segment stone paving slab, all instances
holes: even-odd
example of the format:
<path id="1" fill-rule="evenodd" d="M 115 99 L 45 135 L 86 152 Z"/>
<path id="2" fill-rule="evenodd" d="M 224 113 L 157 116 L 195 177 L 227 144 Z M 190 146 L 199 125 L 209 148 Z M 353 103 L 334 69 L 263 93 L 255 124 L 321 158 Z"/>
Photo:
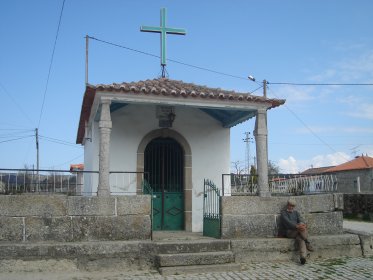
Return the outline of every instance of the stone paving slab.
<path id="1" fill-rule="evenodd" d="M 364 222 L 356 221 L 344 220 L 343 223 L 343 228 L 345 232 L 355 233 L 356 234 L 369 235 L 373 235 L 373 222 Z"/>
<path id="2" fill-rule="evenodd" d="M 360 280 L 373 279 L 373 257 L 359 257 L 355 258 L 347 258 L 331 259 L 319 261 L 310 261 L 304 266 L 294 262 L 273 262 L 242 265 L 242 271 L 238 272 L 208 273 L 202 273 L 203 267 L 201 267 L 201 273 L 195 274 L 168 276 L 164 277 L 159 275 L 157 271 L 136 271 L 126 270 L 123 266 L 123 271 L 109 272 L 89 272 L 69 271 L 54 271 L 32 272 L 28 271 L 9 273 L 0 273 L 0 279 L 15 280 L 33 280 L 37 279 L 44 280 L 65 280 L 69 279 L 80 280 L 107 280 L 150 279 L 166 279 L 170 280 L 191 279 L 203 279 L 208 280 L 213 279 L 217 280 L 228 279 L 258 279 L 279 280 L 298 279 L 321 280 Z"/>

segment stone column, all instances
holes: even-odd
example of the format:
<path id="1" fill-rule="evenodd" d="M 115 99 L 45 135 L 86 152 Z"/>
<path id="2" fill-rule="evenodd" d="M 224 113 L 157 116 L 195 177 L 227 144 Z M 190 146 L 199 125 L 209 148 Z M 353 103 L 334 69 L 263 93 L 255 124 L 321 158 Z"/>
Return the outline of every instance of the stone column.
<path id="1" fill-rule="evenodd" d="M 267 131 L 267 111 L 264 107 L 263 109 L 258 109 L 256 118 L 254 134 L 255 138 L 256 146 L 257 164 L 258 182 L 258 186 L 259 196 L 264 197 L 268 197 L 272 195 L 269 190 L 268 177 L 268 155 L 267 136 L 268 132 Z"/>
<path id="2" fill-rule="evenodd" d="M 110 136 L 112 125 L 110 113 L 110 106 L 111 100 L 101 100 L 101 113 L 99 123 L 100 139 L 99 162 L 99 179 L 98 192 L 98 196 L 110 196 L 109 173 L 110 169 L 109 158 L 110 152 L 109 154 L 110 148 Z"/>

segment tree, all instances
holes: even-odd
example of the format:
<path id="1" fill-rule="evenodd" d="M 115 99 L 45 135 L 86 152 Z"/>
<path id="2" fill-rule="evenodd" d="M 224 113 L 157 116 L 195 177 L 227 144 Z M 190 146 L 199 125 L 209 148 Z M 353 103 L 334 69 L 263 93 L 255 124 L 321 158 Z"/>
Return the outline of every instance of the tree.
<path id="1" fill-rule="evenodd" d="M 271 175 L 275 175 L 279 174 L 279 168 L 280 170 L 279 166 L 278 166 L 273 162 L 269 160 L 268 163 L 268 174 Z"/>

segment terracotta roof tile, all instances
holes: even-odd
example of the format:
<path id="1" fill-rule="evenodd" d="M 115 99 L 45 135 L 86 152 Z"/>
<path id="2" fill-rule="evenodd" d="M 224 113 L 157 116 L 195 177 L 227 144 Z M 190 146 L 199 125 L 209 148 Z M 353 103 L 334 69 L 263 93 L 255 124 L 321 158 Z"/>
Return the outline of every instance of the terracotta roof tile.
<path id="1" fill-rule="evenodd" d="M 373 169 L 373 159 L 372 157 L 364 156 L 360 156 L 350 161 L 345 163 L 331 168 L 326 170 L 325 172 L 334 172 L 351 170 L 366 169 Z"/>
<path id="2" fill-rule="evenodd" d="M 240 101 L 259 102 L 268 102 L 272 103 L 272 108 L 283 104 L 286 101 L 279 99 L 267 99 L 261 96 L 254 96 L 249 93 L 240 93 L 233 91 L 223 90 L 219 88 L 209 88 L 205 86 L 202 86 L 191 83 L 187 83 L 180 81 L 172 80 L 165 78 L 135 82 L 123 83 L 119 84 L 115 83 L 109 84 L 87 85 L 94 90 L 106 91 L 118 93 L 133 93 L 137 94 L 142 93 L 169 96 L 181 96 L 185 98 L 191 97 L 196 98 L 203 98 L 208 97 L 212 99 L 219 99 L 224 100 L 224 99 Z"/>

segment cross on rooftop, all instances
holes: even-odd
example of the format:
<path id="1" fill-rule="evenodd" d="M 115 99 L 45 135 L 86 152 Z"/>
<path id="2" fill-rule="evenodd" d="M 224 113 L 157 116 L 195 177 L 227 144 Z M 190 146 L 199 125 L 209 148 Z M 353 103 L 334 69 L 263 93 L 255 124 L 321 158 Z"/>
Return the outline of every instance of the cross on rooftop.
<path id="1" fill-rule="evenodd" d="M 160 27 L 144 26 L 140 26 L 140 31 L 147 32 L 160 33 L 161 37 L 161 59 L 162 73 L 162 77 L 164 77 L 164 68 L 166 65 L 166 35 L 168 34 L 185 35 L 187 30 L 179 28 L 174 28 L 166 27 L 166 17 L 167 13 L 166 8 L 162 8 L 161 10 L 161 14 Z"/>

